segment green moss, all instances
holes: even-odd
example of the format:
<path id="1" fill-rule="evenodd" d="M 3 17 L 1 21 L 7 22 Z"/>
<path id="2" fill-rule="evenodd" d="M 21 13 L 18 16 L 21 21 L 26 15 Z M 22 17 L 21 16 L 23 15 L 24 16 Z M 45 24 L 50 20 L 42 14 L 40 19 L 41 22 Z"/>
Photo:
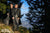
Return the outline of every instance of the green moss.
<path id="1" fill-rule="evenodd" d="M 0 31 L 2 29 L 0 26 Z"/>

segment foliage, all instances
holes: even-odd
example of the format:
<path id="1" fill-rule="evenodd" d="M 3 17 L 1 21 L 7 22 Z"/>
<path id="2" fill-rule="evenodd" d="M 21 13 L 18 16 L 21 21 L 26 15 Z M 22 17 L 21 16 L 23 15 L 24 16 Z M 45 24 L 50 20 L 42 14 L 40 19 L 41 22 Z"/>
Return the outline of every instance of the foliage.
<path id="1" fill-rule="evenodd" d="M 14 3 L 18 3 L 22 0 L 8 0 L 11 1 Z"/>
<path id="2" fill-rule="evenodd" d="M 42 1 L 41 3 L 41 0 L 40 1 L 38 0 L 26 0 L 29 6 L 30 6 L 29 9 L 29 13 L 26 14 L 27 17 L 25 18 L 29 20 L 30 24 L 34 27 L 33 30 L 34 33 L 38 33 L 43 32 L 43 29 L 40 28 L 44 28 L 44 21 L 45 9 L 44 10 L 45 6 L 44 7 L 45 4 L 43 0 Z"/>
<path id="3" fill-rule="evenodd" d="M 29 29 L 28 31 L 27 28 L 20 26 L 19 29 L 20 32 L 23 33 L 29 33 Z"/>
<path id="4" fill-rule="evenodd" d="M 4 15 L 6 12 L 6 8 L 7 8 L 5 4 L 4 3 L 0 3 L 0 11 L 2 11 Z"/>

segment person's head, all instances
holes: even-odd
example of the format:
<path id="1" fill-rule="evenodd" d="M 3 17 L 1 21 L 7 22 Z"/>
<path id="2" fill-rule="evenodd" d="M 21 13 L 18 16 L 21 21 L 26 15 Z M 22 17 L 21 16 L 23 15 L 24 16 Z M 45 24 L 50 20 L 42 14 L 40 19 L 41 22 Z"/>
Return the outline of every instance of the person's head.
<path id="1" fill-rule="evenodd" d="M 15 8 L 18 8 L 18 4 L 15 4 Z"/>
<path id="2" fill-rule="evenodd" d="M 13 4 L 10 4 L 10 8 L 12 9 L 13 8 Z"/>

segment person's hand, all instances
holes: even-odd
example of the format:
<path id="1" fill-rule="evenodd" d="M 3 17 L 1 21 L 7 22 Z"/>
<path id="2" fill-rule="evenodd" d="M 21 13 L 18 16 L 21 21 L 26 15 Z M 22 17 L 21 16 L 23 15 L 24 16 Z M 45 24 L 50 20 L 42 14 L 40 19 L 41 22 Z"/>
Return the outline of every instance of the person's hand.
<path id="1" fill-rule="evenodd" d="M 18 16 L 18 21 L 20 19 Z"/>
<path id="2" fill-rule="evenodd" d="M 14 19 L 14 17 L 11 18 Z"/>
<path id="3" fill-rule="evenodd" d="M 9 13 L 6 14 L 9 16 Z"/>

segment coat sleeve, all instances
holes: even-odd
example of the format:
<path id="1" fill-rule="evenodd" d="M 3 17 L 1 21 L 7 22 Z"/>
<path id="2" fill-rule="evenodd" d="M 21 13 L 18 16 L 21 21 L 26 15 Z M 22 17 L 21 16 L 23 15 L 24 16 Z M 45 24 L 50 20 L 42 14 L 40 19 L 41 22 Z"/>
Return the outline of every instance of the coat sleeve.
<path id="1" fill-rule="evenodd" d="M 14 17 L 14 9 L 12 9 L 11 12 L 12 17 Z"/>
<path id="2" fill-rule="evenodd" d="M 21 12 L 19 8 L 19 16 L 17 17 L 21 18 Z"/>

